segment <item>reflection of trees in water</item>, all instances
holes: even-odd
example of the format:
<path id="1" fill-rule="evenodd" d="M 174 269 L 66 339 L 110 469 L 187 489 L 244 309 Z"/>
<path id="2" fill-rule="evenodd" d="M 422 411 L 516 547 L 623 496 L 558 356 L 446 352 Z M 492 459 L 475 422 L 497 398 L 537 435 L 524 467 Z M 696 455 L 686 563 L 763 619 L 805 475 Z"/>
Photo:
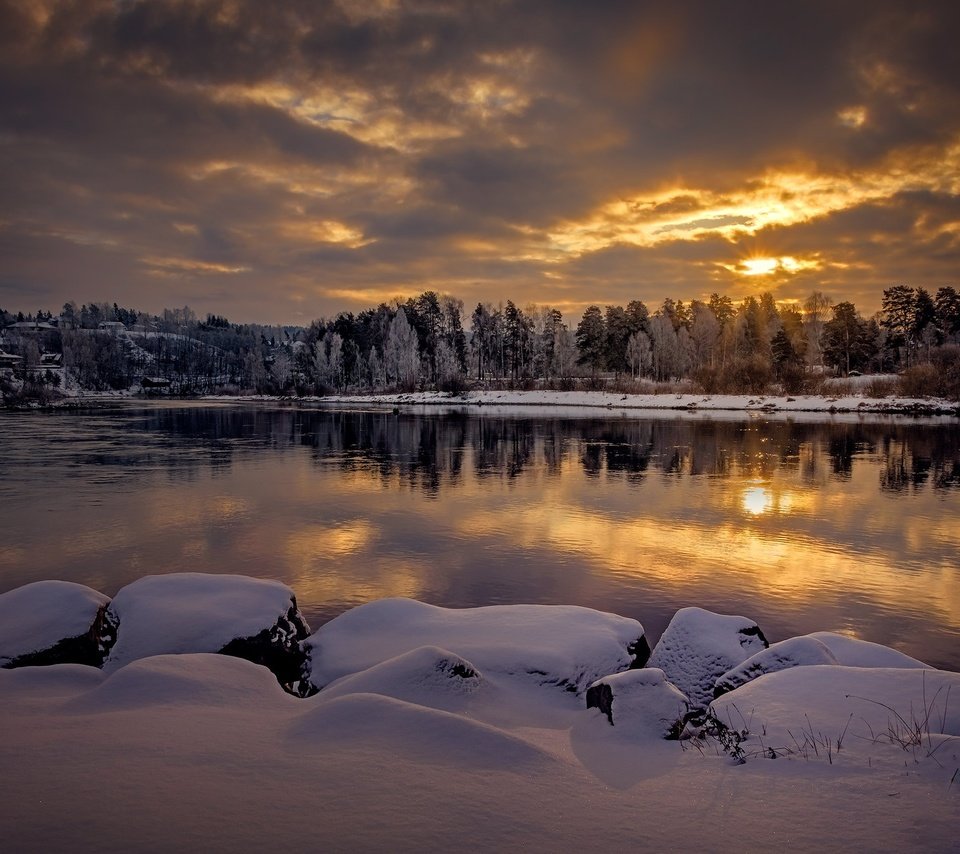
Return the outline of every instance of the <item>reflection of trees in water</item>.
<path id="1" fill-rule="evenodd" d="M 880 487 L 889 491 L 917 490 L 929 482 L 935 489 L 960 488 L 960 427 L 921 424 L 799 423 L 755 419 L 744 421 L 604 419 L 478 416 L 472 413 L 429 414 L 347 411 L 185 407 L 144 411 L 129 420 L 132 427 L 151 434 L 182 439 L 203 453 L 161 454 L 157 463 L 228 465 L 238 449 L 309 447 L 317 463 L 350 471 L 374 472 L 385 481 L 397 479 L 431 496 L 462 479 L 465 466 L 476 478 L 515 480 L 535 471 L 554 478 L 569 464 L 577 465 L 590 478 L 622 478 L 636 483 L 657 470 L 664 477 L 705 476 L 767 479 L 776 471 L 794 471 L 803 482 L 816 482 L 822 470 L 844 480 L 852 476 L 857 459 L 869 454 L 881 460 Z M 130 463 L 130 457 L 119 451 L 116 462 Z M 148 442 L 143 462 L 152 461 Z"/>
<path id="2" fill-rule="evenodd" d="M 901 492 L 909 490 L 917 491 L 929 482 L 934 489 L 942 490 L 960 487 L 960 442 L 955 431 L 950 430 L 948 441 L 935 441 L 933 437 L 923 435 L 912 437 L 899 431 L 892 431 L 884 437 L 881 449 L 883 464 L 880 477 L 881 488 L 888 491 Z"/>

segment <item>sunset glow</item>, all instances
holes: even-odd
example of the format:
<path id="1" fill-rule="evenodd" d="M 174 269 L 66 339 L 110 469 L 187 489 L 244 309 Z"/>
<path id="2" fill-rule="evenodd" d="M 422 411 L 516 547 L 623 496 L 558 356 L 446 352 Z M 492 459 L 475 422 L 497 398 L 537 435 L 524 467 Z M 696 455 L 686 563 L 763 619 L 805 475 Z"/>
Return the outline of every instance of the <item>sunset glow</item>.
<path id="1" fill-rule="evenodd" d="M 714 291 L 739 299 L 764 287 L 779 301 L 801 301 L 815 289 L 854 302 L 865 315 L 878 309 L 882 289 L 900 281 L 931 290 L 954 281 L 960 258 L 960 88 L 949 70 L 953 11 L 894 6 L 839 16 L 770 4 L 754 11 L 749 31 L 714 4 L 655 13 L 641 5 L 555 8 L 554 4 L 489 4 L 468 13 L 459 4 L 329 3 L 287 14 L 270 3 L 71 3 L 35 1 L 4 7 L 0 24 L 10 46 L 0 70 L 0 163 L 5 191 L 0 309 L 56 309 L 67 300 L 117 302 L 150 311 L 183 304 L 240 320 L 301 323 L 432 289 L 465 300 L 567 306 L 575 313 L 589 302 L 704 298 Z"/>

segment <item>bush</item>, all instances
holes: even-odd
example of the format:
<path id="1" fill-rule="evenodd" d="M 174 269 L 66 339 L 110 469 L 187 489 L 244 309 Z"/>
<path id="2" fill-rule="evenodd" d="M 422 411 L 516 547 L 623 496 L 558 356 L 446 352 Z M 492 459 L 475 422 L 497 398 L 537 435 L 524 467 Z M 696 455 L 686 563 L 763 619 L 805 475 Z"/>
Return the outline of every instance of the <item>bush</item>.
<path id="1" fill-rule="evenodd" d="M 893 396 L 897 393 L 899 385 L 898 379 L 890 377 L 879 377 L 870 381 L 865 387 L 864 392 L 867 397 L 874 398 L 885 398 Z"/>
<path id="2" fill-rule="evenodd" d="M 697 388 L 702 392 L 708 394 L 713 394 L 720 393 L 722 389 L 721 375 L 719 370 L 710 366 L 705 366 L 696 370 L 693 375 L 693 380 Z"/>
<path id="3" fill-rule="evenodd" d="M 785 394 L 797 394 L 805 392 L 807 388 L 808 376 L 803 366 L 789 363 L 782 366 L 780 373 L 780 378 L 782 389 Z"/>
<path id="4" fill-rule="evenodd" d="M 931 364 L 921 364 L 908 368 L 901 374 L 899 382 L 900 392 L 903 396 L 918 398 L 918 397 L 939 396 L 939 377 L 937 369 Z"/>
<path id="5" fill-rule="evenodd" d="M 933 351 L 931 355 L 932 362 L 937 372 L 939 379 L 939 393 L 942 397 L 955 401 L 960 401 L 960 345 L 946 345 Z"/>

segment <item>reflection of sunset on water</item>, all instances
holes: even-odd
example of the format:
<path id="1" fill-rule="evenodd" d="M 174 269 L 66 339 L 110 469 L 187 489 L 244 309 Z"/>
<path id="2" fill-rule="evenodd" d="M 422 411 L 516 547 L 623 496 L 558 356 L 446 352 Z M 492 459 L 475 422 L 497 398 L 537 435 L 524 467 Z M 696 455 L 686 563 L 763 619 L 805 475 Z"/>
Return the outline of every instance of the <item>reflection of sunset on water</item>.
<path id="1" fill-rule="evenodd" d="M 384 596 L 408 596 L 451 606 L 517 601 L 575 603 L 638 617 L 655 636 L 676 608 L 691 604 L 756 617 L 773 640 L 810 630 L 833 629 L 896 646 L 915 656 L 954 664 L 960 638 L 960 444 L 957 427 L 928 427 L 904 421 L 822 424 L 759 421 L 567 417 L 548 412 L 527 417 L 394 415 L 388 412 L 267 411 L 237 408 L 202 417 L 198 408 L 116 423 L 131 449 L 129 459 L 111 466 L 108 478 L 87 478 L 66 491 L 22 466 L 4 507 L 0 575 L 5 588 L 46 577 L 70 578 L 111 592 L 143 574 L 187 570 L 233 572 L 280 579 L 293 586 L 310 621 L 315 625 L 350 606 Z M 54 431 L 83 432 L 83 422 L 39 421 L 52 435 L 7 436 L 23 445 L 22 460 L 43 459 L 45 473 L 76 471 L 86 447 L 95 449 L 105 425 L 98 421 L 87 444 L 65 442 Z M 34 524 L 39 501 L 58 523 L 41 530 Z M 153 437 L 166 436 L 167 456 L 157 459 Z M 197 429 L 210 446 L 196 445 Z"/>
<path id="2" fill-rule="evenodd" d="M 751 515 L 758 516 L 768 512 L 772 507 L 772 498 L 768 490 L 763 487 L 750 487 L 743 492 L 742 505 L 745 512 Z"/>

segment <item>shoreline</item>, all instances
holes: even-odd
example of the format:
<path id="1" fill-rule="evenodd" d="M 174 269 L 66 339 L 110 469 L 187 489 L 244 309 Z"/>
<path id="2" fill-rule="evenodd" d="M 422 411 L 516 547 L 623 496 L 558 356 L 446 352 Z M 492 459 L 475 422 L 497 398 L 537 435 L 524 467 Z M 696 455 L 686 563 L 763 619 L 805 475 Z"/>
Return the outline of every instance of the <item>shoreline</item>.
<path id="1" fill-rule="evenodd" d="M 3 404 L 0 408 L 9 411 L 52 411 L 93 407 L 114 403 L 153 402 L 306 404 L 319 406 L 396 408 L 400 407 L 447 408 L 530 408 L 582 410 L 709 414 L 850 415 L 897 415 L 917 417 L 947 417 L 960 419 L 960 403 L 938 398 L 869 398 L 854 394 L 834 395 L 753 395 L 674 393 L 627 394 L 602 391 L 484 391 L 456 393 L 432 391 L 395 393 L 316 396 L 247 395 L 243 396 L 211 395 L 183 396 L 114 392 L 77 394 L 45 404 L 35 403 Z"/>

